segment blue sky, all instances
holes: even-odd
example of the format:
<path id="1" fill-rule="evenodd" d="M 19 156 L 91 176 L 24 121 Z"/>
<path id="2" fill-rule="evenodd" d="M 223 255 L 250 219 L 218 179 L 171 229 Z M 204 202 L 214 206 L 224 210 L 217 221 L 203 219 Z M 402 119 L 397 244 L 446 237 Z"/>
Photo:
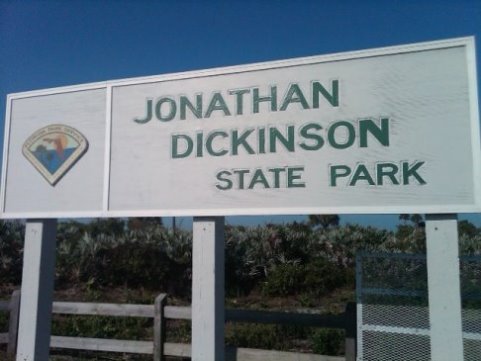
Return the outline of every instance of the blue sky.
<path id="1" fill-rule="evenodd" d="M 114 79 L 158 74 L 338 52 L 472 35 L 476 36 L 478 71 L 481 57 L 481 1 L 477 0 L 331 1 L 154 1 L 16 1 L 0 0 L 0 120 L 0 126 L 2 135 L 6 95 L 14 92 Z M 391 227 L 397 223 L 397 216 L 343 216 L 343 222 L 359 222 Z M 259 218 L 243 218 L 229 219 L 230 223 L 253 223 Z M 481 214 L 466 216 L 481 227 Z M 267 216 L 261 222 L 279 219 Z M 302 217 L 288 217 L 281 220 L 302 219 Z"/>

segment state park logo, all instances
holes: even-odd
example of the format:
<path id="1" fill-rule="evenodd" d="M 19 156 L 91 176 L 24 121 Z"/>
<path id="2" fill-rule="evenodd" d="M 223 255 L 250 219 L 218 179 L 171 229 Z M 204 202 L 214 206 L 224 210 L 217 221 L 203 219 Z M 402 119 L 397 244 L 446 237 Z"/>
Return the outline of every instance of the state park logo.
<path id="1" fill-rule="evenodd" d="M 25 142 L 23 146 L 23 154 L 48 182 L 53 186 L 59 181 L 86 152 L 88 148 L 88 141 L 80 132 L 70 126 L 56 124 L 54 125 L 49 125 L 38 130 L 31 135 Z"/>

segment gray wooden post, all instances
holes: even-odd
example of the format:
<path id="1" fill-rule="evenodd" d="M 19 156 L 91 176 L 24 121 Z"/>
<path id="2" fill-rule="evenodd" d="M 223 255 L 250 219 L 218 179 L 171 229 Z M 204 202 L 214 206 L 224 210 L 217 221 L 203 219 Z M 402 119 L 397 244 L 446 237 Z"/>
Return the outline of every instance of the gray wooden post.
<path id="1" fill-rule="evenodd" d="M 356 307 L 356 303 L 350 302 L 346 305 L 345 316 L 345 361 L 356 361 L 356 344 L 357 322 Z"/>
<path id="2" fill-rule="evenodd" d="M 49 220 L 28 220 L 26 224 L 22 280 L 21 299 L 17 354 L 16 361 L 47 361 L 49 353 L 51 324 L 51 315 L 53 296 L 55 258 L 56 228 L 57 222 L 54 218 Z"/>
<path id="3" fill-rule="evenodd" d="M 224 321 L 225 317 L 224 302 L 224 217 L 195 217 L 193 225 L 193 264 L 192 297 L 192 361 L 224 361 L 225 357 L 224 332 Z"/>
<path id="4" fill-rule="evenodd" d="M 155 309 L 154 322 L 154 361 L 162 361 L 164 358 L 165 326 L 164 313 L 164 307 L 166 302 L 167 294 L 161 294 L 156 297 L 154 309 Z"/>
<path id="5" fill-rule="evenodd" d="M 426 215 L 427 256 L 429 304 L 431 339 L 431 359 L 439 361 L 464 361 L 463 350 L 461 308 L 460 277 L 457 220 L 457 216 L 452 214 L 444 215 Z"/>
<path id="6" fill-rule="evenodd" d="M 18 329 L 19 322 L 19 318 L 20 302 L 21 294 L 20 290 L 15 290 L 12 294 L 9 306 L 9 336 L 8 340 L 7 353 L 11 356 L 15 355 L 17 347 Z"/>

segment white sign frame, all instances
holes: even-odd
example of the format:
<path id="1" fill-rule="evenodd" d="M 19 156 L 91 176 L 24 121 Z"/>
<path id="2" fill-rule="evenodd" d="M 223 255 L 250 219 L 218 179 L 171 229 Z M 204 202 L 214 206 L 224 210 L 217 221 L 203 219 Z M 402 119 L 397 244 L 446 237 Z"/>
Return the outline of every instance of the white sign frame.
<path id="1" fill-rule="evenodd" d="M 312 214 L 375 214 L 398 213 L 465 213 L 481 211 L 481 151 L 475 49 L 474 37 L 445 40 L 366 50 L 261 63 L 171 74 L 94 83 L 18 93 L 8 95 L 7 102 L 0 200 L 1 200 L 1 218 L 61 218 L 106 217 L 158 216 L 208 216 L 231 215 L 253 215 Z M 143 210 L 139 209 L 116 211 L 109 209 L 112 114 L 112 95 L 114 87 L 184 79 L 271 69 L 346 60 L 367 58 L 377 56 L 450 48 L 464 46 L 466 50 L 469 90 L 469 97 L 472 153 L 473 165 L 474 203 L 470 205 L 464 204 L 440 204 L 429 206 L 404 206 L 394 205 L 382 206 L 316 207 L 294 207 L 266 208 L 261 206 L 257 208 L 243 208 L 241 212 L 235 208 L 202 209 L 200 203 L 198 209 L 183 209 L 179 210 L 153 209 Z M 46 95 L 74 92 L 104 88 L 106 97 L 105 142 L 104 171 L 102 209 L 93 211 L 43 212 L 6 212 L 6 184 L 8 163 L 11 110 L 13 100 Z"/>

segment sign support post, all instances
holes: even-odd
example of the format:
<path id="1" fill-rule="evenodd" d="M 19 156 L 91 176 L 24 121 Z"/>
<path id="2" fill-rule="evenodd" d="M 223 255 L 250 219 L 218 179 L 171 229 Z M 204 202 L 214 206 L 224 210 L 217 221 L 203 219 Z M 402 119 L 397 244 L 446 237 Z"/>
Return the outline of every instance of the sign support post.
<path id="1" fill-rule="evenodd" d="M 225 352 L 224 337 L 225 318 L 224 301 L 224 254 L 225 250 L 224 235 L 224 217 L 195 217 L 193 224 L 193 253 L 192 298 L 192 361 L 223 361 Z"/>
<path id="2" fill-rule="evenodd" d="M 427 260 L 428 276 L 429 306 L 431 337 L 431 359 L 438 360 L 460 361 L 464 360 L 463 349 L 461 307 L 460 278 L 457 219 L 456 214 L 445 214 L 443 215 L 426 215 Z"/>
<path id="3" fill-rule="evenodd" d="M 22 280 L 18 344 L 16 361 L 44 361 L 48 359 L 50 344 L 51 316 L 53 297 L 56 241 L 56 232 L 57 220 L 52 218 L 47 220 L 28 220 L 26 224 L 24 252 Z"/>

